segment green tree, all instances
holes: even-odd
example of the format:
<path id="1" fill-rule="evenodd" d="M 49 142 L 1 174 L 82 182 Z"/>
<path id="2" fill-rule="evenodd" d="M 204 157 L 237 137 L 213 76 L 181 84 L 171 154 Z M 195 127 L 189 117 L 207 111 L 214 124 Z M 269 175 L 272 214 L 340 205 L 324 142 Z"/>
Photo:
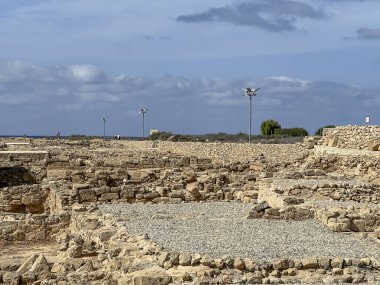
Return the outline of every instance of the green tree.
<path id="1" fill-rule="evenodd" d="M 275 134 L 276 129 L 281 129 L 281 125 L 276 121 L 271 119 L 269 120 L 263 121 L 260 128 L 261 130 L 262 135 L 271 135 Z"/>
<path id="2" fill-rule="evenodd" d="M 323 129 L 326 128 L 334 128 L 337 126 L 333 125 L 326 125 L 326 126 L 319 128 L 315 133 L 316 136 L 322 136 Z"/>

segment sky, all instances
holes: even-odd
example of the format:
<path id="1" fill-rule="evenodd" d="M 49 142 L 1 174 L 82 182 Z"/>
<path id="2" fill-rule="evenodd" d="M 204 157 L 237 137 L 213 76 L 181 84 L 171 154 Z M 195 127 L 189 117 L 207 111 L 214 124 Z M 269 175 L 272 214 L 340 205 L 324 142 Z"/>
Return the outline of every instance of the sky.
<path id="1" fill-rule="evenodd" d="M 253 133 L 258 134 L 261 122 L 268 119 L 277 120 L 283 128 L 302 127 L 312 134 L 323 125 L 365 125 L 365 116 L 370 115 L 372 124 L 380 124 L 380 24 L 379 20 L 380 0 L 165 0 L 157 1 L 135 0 L 0 0 L 0 135 L 55 135 L 58 131 L 63 135 L 81 134 L 103 135 L 103 117 L 107 117 L 106 135 L 140 136 L 142 132 L 142 118 L 139 108 L 148 108 L 145 118 L 145 132 L 154 129 L 184 134 L 225 133 L 249 132 L 249 101 L 241 88 L 261 88 L 252 102 Z"/>

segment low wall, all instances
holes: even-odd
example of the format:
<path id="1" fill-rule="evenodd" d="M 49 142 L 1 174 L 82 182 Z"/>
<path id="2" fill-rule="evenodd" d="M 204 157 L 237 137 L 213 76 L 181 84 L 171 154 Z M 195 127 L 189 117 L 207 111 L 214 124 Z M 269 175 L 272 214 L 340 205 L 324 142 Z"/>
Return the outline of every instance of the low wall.
<path id="1" fill-rule="evenodd" d="M 303 159 L 308 153 L 303 144 L 299 143 L 295 144 L 266 144 L 220 143 L 183 142 L 175 142 L 159 141 L 156 148 L 158 151 L 171 152 L 184 155 L 191 155 L 199 157 L 207 157 L 215 160 L 228 161 L 234 162 L 239 161 L 244 162 L 258 157 L 263 154 L 270 162 L 291 162 Z M 151 148 L 154 142 L 146 142 L 126 141 L 121 143 L 129 148 L 136 149 Z"/>
<path id="2" fill-rule="evenodd" d="M 70 213 L 63 213 L 58 215 L 40 214 L 33 215 L 15 214 L 11 215 L 8 213 L 0 213 L 0 245 L 2 243 L 18 241 L 43 241 L 54 240 L 57 233 L 62 230 L 68 227 L 70 223 Z"/>
<path id="3" fill-rule="evenodd" d="M 380 126 L 340 126 L 333 128 L 327 128 L 323 129 L 323 136 L 320 144 L 324 145 L 328 145 L 332 138 L 335 136 L 336 140 L 333 146 L 340 148 L 349 149 L 366 149 L 369 141 L 376 139 L 380 139 Z"/>
<path id="4" fill-rule="evenodd" d="M 48 189 L 43 189 L 38 183 L 33 185 L 25 185 L 10 187 L 0 188 L 0 211 L 14 213 L 36 213 L 40 214 L 45 212 L 45 205 L 44 205 L 49 193 Z"/>

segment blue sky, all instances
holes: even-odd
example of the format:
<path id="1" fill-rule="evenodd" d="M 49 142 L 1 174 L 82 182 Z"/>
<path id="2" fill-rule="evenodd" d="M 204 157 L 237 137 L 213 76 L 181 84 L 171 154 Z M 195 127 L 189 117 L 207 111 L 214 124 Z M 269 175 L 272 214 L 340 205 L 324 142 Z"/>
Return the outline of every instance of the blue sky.
<path id="1" fill-rule="evenodd" d="M 103 131 L 102 117 L 108 116 L 107 133 L 136 136 L 141 133 L 141 116 L 137 111 L 143 107 L 149 108 L 146 118 L 146 128 L 182 133 L 196 134 L 214 132 L 248 132 L 248 100 L 240 89 L 248 86 L 262 88 L 253 102 L 253 119 L 254 133 L 258 132 L 260 123 L 268 118 L 278 120 L 283 127 L 304 127 L 311 133 L 325 124 L 346 125 L 364 124 L 364 116 L 371 115 L 373 124 L 379 124 L 380 90 L 380 25 L 379 21 L 380 1 L 368 0 L 166 0 L 159 1 L 123 0 L 0 0 L 0 130 L 0 134 L 55 135 L 59 130 L 62 135 L 78 134 L 101 135 Z"/>

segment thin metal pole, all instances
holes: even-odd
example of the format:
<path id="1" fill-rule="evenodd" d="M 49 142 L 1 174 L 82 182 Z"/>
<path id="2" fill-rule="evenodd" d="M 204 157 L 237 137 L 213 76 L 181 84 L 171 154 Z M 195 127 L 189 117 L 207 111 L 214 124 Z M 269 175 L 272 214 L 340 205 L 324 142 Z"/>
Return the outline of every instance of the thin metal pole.
<path id="1" fill-rule="evenodd" d="M 249 96 L 250 101 L 249 106 L 249 113 L 250 111 L 249 116 L 249 143 L 251 143 L 251 137 L 252 127 L 251 129 L 252 121 L 252 96 Z"/>
<path id="2" fill-rule="evenodd" d="M 145 114 L 143 111 L 142 115 L 143 117 L 142 132 L 142 138 L 144 139 L 145 134 L 144 133 L 144 127 L 145 129 L 144 124 L 145 118 Z"/>
<path id="3" fill-rule="evenodd" d="M 107 121 L 103 120 L 104 124 L 104 142 L 106 139 L 106 135 L 105 130 L 106 126 L 105 128 L 106 122 Z"/>

